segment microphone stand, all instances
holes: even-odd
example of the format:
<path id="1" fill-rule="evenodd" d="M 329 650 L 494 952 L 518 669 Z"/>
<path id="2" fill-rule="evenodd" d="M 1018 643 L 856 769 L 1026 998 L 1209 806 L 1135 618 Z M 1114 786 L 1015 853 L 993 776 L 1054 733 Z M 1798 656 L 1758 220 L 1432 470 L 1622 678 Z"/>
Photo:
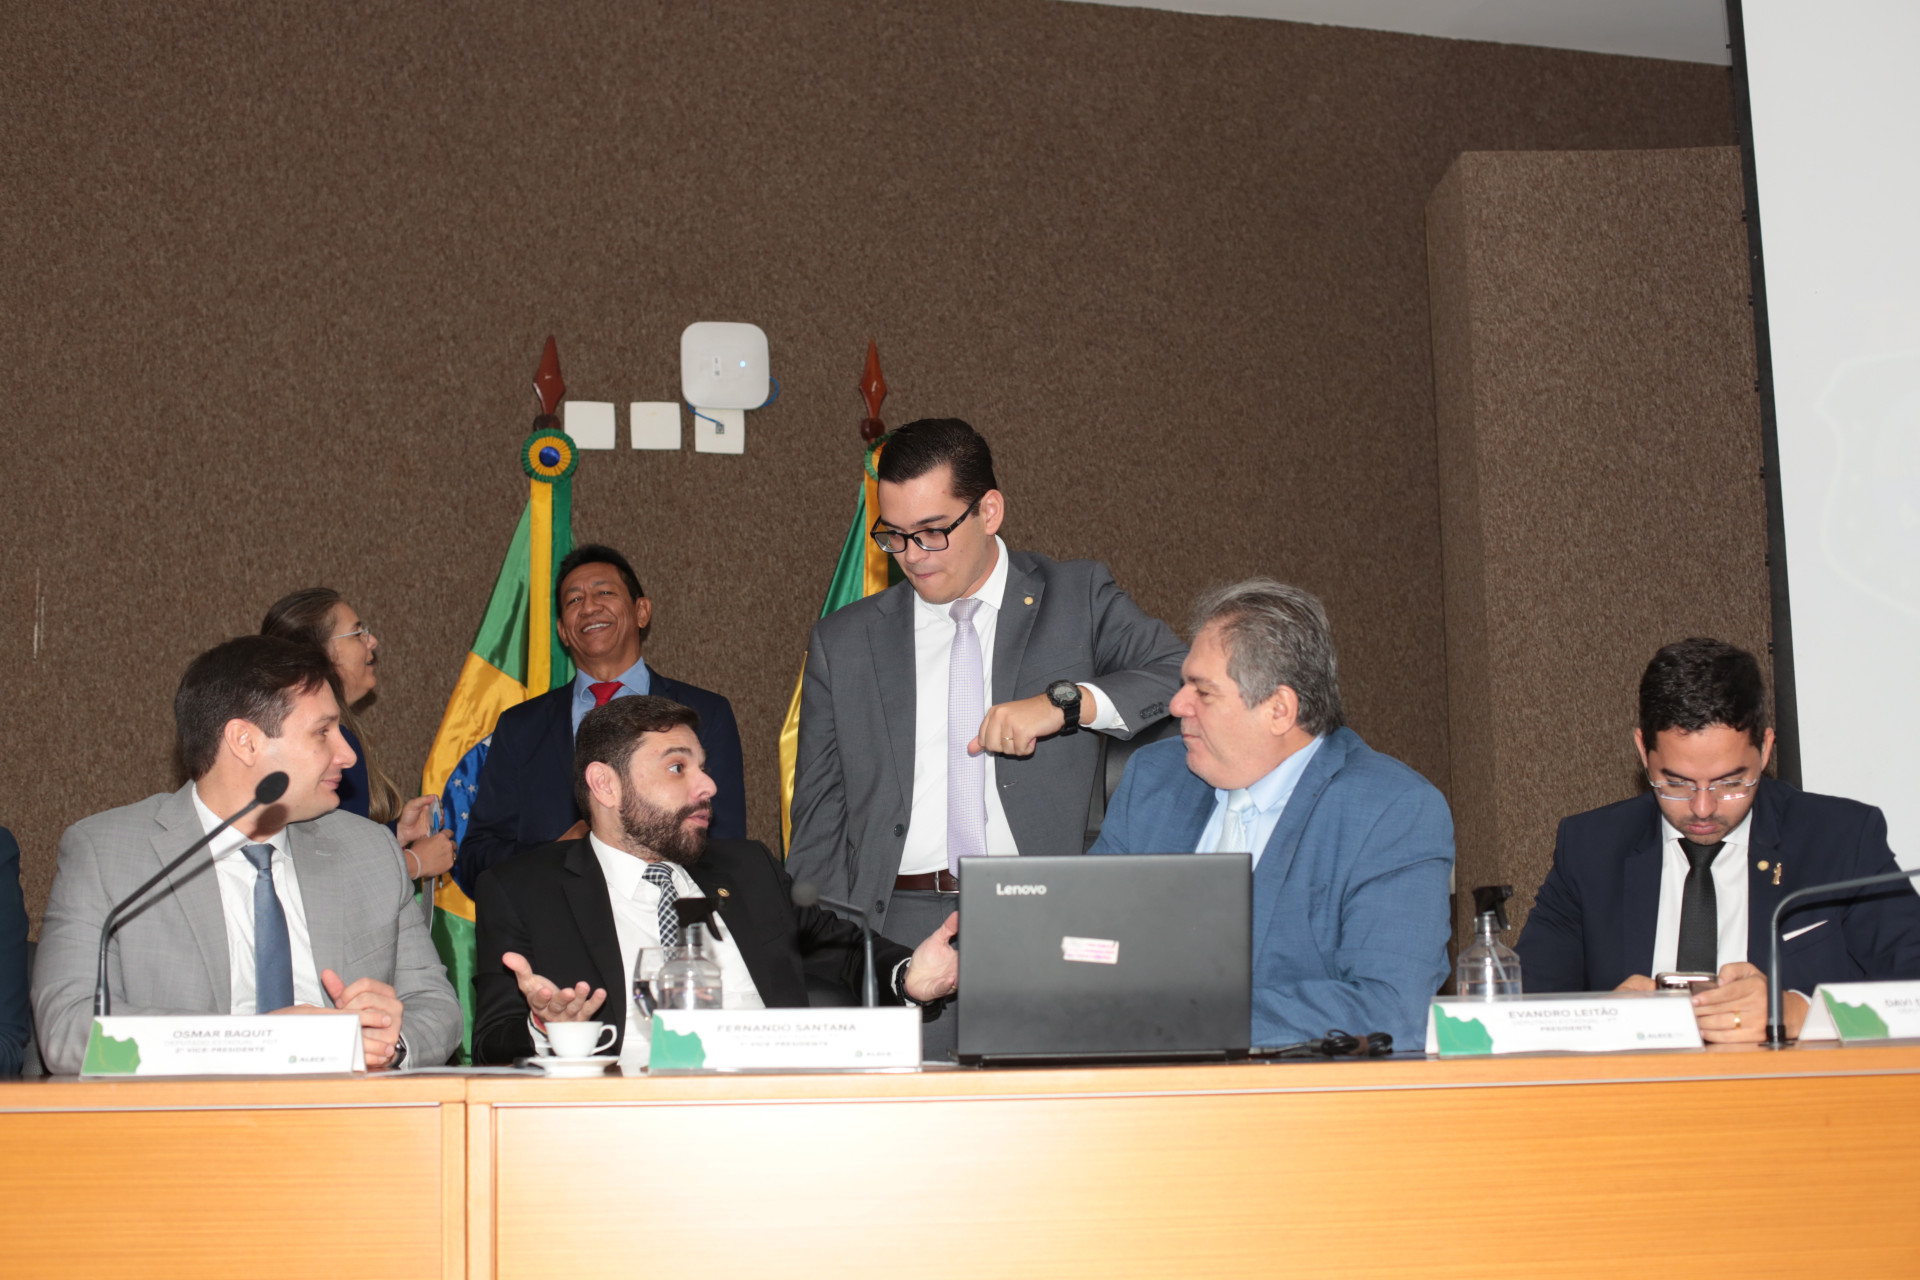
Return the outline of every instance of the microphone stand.
<path id="1" fill-rule="evenodd" d="M 1920 868 L 1916 868 L 1809 887 L 1793 891 L 1783 896 L 1773 912 L 1770 931 L 1769 1021 L 1765 1045 L 1770 1048 L 1785 1048 L 1788 1044 L 1782 1013 L 1782 986 L 1780 968 L 1780 922 L 1784 910 L 1795 901 L 1840 890 L 1854 889 L 1908 880 L 1920 875 Z"/>
<path id="2" fill-rule="evenodd" d="M 97 971 L 93 1010 L 95 1017 L 111 1015 L 108 986 L 108 952 L 111 935 L 125 911 L 233 824 L 259 806 L 277 801 L 285 792 L 288 782 L 287 774 L 277 771 L 262 780 L 248 803 L 199 839 L 115 906 L 108 914 L 101 928 L 97 959 Z"/>
<path id="3" fill-rule="evenodd" d="M 820 904 L 858 920 L 862 930 L 865 964 L 862 994 L 864 1007 L 873 1008 L 878 1006 L 875 962 L 872 931 L 868 914 L 849 903 L 820 895 L 811 884 L 795 885 L 792 896 L 797 904 L 803 906 Z"/>

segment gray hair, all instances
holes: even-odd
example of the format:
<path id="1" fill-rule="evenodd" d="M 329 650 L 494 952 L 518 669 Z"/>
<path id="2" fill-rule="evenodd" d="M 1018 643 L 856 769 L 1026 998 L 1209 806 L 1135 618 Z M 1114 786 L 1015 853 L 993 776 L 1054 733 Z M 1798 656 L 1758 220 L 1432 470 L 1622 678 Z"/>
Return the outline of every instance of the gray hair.
<path id="1" fill-rule="evenodd" d="M 1216 626 L 1228 658 L 1228 672 L 1248 708 L 1264 703 L 1281 685 L 1293 689 L 1299 701 L 1298 723 L 1315 737 L 1342 727 L 1344 722 L 1338 683 L 1336 655 L 1324 606 L 1313 594 L 1268 578 L 1255 578 L 1211 590 L 1194 605 L 1191 631 L 1196 638 L 1204 627 Z"/>

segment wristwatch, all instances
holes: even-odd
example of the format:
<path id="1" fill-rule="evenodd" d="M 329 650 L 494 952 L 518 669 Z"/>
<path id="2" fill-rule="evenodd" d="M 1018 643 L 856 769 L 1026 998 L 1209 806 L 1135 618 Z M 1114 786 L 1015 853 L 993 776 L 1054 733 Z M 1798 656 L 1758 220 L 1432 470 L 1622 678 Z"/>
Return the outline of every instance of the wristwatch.
<path id="1" fill-rule="evenodd" d="M 1058 731 L 1061 735 L 1075 733 L 1080 727 L 1080 716 L 1082 696 L 1079 686 L 1071 680 L 1059 680 L 1048 686 L 1046 695 L 1051 703 L 1062 711 L 1064 719 L 1063 727 Z"/>

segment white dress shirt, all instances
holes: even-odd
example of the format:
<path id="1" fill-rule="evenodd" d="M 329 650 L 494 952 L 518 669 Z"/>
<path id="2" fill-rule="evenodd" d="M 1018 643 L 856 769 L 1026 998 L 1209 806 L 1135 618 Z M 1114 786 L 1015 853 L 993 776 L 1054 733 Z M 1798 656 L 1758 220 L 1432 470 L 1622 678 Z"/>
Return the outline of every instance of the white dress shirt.
<path id="1" fill-rule="evenodd" d="M 1253 866 L 1257 866 L 1299 781 L 1325 739 L 1317 736 L 1248 788 L 1251 805 L 1245 819 Z M 1197 852 L 1215 852 L 1222 833 L 1231 791 L 1215 788 L 1216 805 L 1195 847 Z"/>
<path id="2" fill-rule="evenodd" d="M 635 967 L 641 948 L 661 946 L 658 920 L 659 888 L 644 877 L 649 864 L 636 856 L 606 844 L 596 834 L 588 837 L 607 883 L 622 964 L 622 991 L 628 1011 L 620 1061 L 644 1065 L 648 1057 L 650 1022 L 644 1025 L 632 996 Z M 722 976 L 722 1004 L 725 1009 L 759 1010 L 765 1007 L 722 911 L 718 916 L 725 938 L 710 937 Z M 682 865 L 662 860 L 671 872 L 679 898 L 705 898 L 704 892 Z M 531 1022 L 537 1052 L 547 1052 L 546 1037 Z"/>
<path id="3" fill-rule="evenodd" d="M 1730 832 L 1711 865 L 1718 921 L 1718 963 L 1722 965 L 1748 959 L 1749 885 L 1746 867 L 1752 811 Z M 1661 815 L 1663 839 L 1661 884 L 1654 949 L 1648 976 L 1676 970 L 1684 884 L 1690 868 L 1680 844 L 1686 837 Z"/>
<path id="4" fill-rule="evenodd" d="M 209 844 L 221 898 L 229 952 L 230 1014 L 249 1015 L 264 1011 L 257 1010 L 253 915 L 254 888 L 258 874 L 239 849 L 247 843 L 270 843 L 273 848 L 271 865 L 276 893 L 286 917 L 290 945 L 295 1003 L 330 1008 L 318 975 L 298 883 L 288 849 L 285 827 L 262 842 L 229 827 Z M 194 787 L 193 800 L 204 833 L 214 830 L 223 820 L 204 804 Z"/>
<path id="5" fill-rule="evenodd" d="M 949 612 L 952 603 L 931 605 L 915 594 L 912 601 L 916 675 L 915 740 L 911 813 L 899 873 L 912 875 L 947 870 L 947 714 L 952 646 L 957 626 Z M 983 682 L 982 713 L 993 705 L 994 642 L 1008 579 L 1008 552 L 1003 540 L 995 536 L 995 566 L 975 596 L 981 604 L 971 620 L 980 642 Z M 994 753 L 985 756 L 986 851 L 989 856 L 1015 856 L 1019 852 L 998 793 Z M 1125 730 L 1125 724 L 1102 691 L 1085 679 L 1076 681 L 1094 697 L 1095 717 L 1082 729 Z"/>

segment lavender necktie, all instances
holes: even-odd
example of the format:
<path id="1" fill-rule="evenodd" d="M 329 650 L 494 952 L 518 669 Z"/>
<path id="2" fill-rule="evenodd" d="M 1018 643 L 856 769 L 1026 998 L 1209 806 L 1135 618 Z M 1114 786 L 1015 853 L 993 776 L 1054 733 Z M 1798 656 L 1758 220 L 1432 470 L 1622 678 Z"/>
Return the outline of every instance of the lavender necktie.
<path id="1" fill-rule="evenodd" d="M 971 619 L 982 603 L 971 597 L 954 601 L 949 611 L 956 625 L 951 654 L 947 715 L 947 849 L 949 870 L 958 877 L 961 857 L 986 855 L 985 752 L 971 756 L 966 746 L 978 734 L 986 708 L 981 645 Z"/>

